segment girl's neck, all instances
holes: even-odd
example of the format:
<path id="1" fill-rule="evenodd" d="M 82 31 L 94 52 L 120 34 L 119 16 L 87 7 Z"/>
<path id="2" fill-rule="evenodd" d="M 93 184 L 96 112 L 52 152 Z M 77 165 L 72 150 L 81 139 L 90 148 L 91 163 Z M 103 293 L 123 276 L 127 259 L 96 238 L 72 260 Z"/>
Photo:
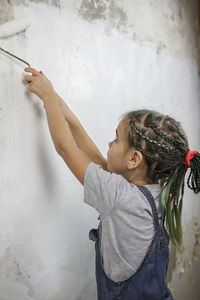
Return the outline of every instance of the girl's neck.
<path id="1" fill-rule="evenodd" d="M 125 174 L 121 174 L 126 178 L 126 180 L 132 184 L 137 185 L 142 185 L 153 184 L 153 181 L 146 176 L 146 173 L 142 172 L 143 171 L 138 169 L 136 170 L 130 174 L 129 172 Z"/>
<path id="2" fill-rule="evenodd" d="M 142 180 L 138 179 L 139 180 L 135 179 L 136 180 L 132 180 L 132 182 L 129 182 L 135 185 L 144 185 L 151 184 L 153 183 L 149 180 L 144 180 L 140 179 Z"/>

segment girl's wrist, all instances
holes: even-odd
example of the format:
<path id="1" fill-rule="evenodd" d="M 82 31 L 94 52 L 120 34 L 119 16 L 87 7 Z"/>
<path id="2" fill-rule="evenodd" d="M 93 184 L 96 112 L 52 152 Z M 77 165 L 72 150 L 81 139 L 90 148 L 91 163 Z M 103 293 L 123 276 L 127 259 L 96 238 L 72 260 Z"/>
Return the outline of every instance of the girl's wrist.
<path id="1" fill-rule="evenodd" d="M 44 99 L 42 99 L 45 105 L 47 105 L 49 101 L 50 102 L 56 100 L 57 101 L 58 96 L 56 92 L 53 90 L 51 91 L 42 98 Z"/>
<path id="2" fill-rule="evenodd" d="M 58 100 L 62 111 L 65 119 L 68 123 L 68 124 L 70 127 L 74 125 L 73 124 L 77 121 L 75 121 L 75 118 L 72 112 L 67 105 L 63 100 L 63 99 L 59 97 Z"/>

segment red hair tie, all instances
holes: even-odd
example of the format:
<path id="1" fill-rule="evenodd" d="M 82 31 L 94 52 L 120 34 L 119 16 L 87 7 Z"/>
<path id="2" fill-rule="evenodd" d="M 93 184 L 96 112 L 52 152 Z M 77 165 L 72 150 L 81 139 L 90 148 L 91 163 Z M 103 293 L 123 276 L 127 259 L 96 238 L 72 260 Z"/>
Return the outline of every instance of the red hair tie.
<path id="1" fill-rule="evenodd" d="M 194 156 L 194 155 L 198 153 L 198 151 L 196 151 L 188 150 L 188 151 L 185 158 L 185 164 L 186 168 L 189 168 L 191 166 L 190 161 Z"/>

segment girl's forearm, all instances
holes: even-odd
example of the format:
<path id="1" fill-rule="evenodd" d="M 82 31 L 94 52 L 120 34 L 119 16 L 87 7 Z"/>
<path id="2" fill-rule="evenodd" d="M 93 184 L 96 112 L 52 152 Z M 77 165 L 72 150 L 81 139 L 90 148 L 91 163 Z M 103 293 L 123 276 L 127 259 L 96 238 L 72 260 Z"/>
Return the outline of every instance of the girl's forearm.
<path id="1" fill-rule="evenodd" d="M 60 104 L 64 118 L 68 122 L 71 132 L 76 143 L 79 148 L 94 162 L 101 165 L 105 170 L 107 168 L 107 164 L 106 160 L 102 155 L 97 147 L 87 133 L 77 118 L 69 108 L 65 102 L 57 95 L 58 96 L 58 100 Z"/>
<path id="2" fill-rule="evenodd" d="M 85 173 L 88 165 L 92 161 L 88 157 L 76 144 L 74 140 L 67 122 L 65 120 L 56 95 L 54 92 L 42 98 L 44 102 L 46 110 L 47 119 L 50 132 L 52 138 L 56 149 L 58 153 L 63 159 L 69 168 L 79 181 L 84 184 Z"/>
<path id="3" fill-rule="evenodd" d="M 57 151 L 59 154 L 64 153 L 66 159 L 66 152 L 69 153 L 72 149 L 79 153 L 79 156 L 82 156 L 83 160 L 88 162 L 88 157 L 92 161 L 101 165 L 105 170 L 107 167 L 107 162 L 98 149 L 94 143 L 89 137 L 84 129 L 76 117 L 64 102 L 58 95 L 54 90 L 52 84 L 45 75 L 41 74 L 36 70 L 32 68 L 25 68 L 25 72 L 31 73 L 33 75 L 25 75 L 25 81 L 28 85 L 28 91 L 34 93 L 44 101 L 44 106 L 46 110 L 47 117 L 50 133 Z"/>
<path id="4" fill-rule="evenodd" d="M 60 153 L 64 150 L 62 149 L 68 149 L 70 152 L 70 148 L 74 148 L 75 144 L 72 134 L 67 123 L 66 122 L 64 117 L 59 103 L 57 100 L 57 94 L 55 93 L 50 94 L 52 95 L 48 95 L 48 99 L 43 99 L 45 106 L 48 124 L 51 136 L 57 152 Z"/>

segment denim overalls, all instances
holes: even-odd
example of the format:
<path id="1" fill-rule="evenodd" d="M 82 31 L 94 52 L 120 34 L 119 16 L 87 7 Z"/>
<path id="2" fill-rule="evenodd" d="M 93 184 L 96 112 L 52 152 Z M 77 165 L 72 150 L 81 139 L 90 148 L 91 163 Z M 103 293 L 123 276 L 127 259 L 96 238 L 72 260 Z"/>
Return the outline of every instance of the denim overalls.
<path id="1" fill-rule="evenodd" d="M 99 248 L 99 237 L 98 230 L 92 229 L 90 232 L 90 239 L 95 241 L 96 259 L 96 276 L 97 284 L 98 300 L 167 300 L 172 300 L 174 299 L 169 289 L 167 288 L 166 281 L 167 270 L 169 261 L 169 238 L 162 221 L 160 225 L 159 223 L 158 215 L 153 196 L 145 186 L 137 186 L 140 191 L 145 195 L 151 206 L 153 214 L 155 234 L 144 259 L 138 270 L 127 280 L 116 283 L 107 277 L 102 267 Z"/>

